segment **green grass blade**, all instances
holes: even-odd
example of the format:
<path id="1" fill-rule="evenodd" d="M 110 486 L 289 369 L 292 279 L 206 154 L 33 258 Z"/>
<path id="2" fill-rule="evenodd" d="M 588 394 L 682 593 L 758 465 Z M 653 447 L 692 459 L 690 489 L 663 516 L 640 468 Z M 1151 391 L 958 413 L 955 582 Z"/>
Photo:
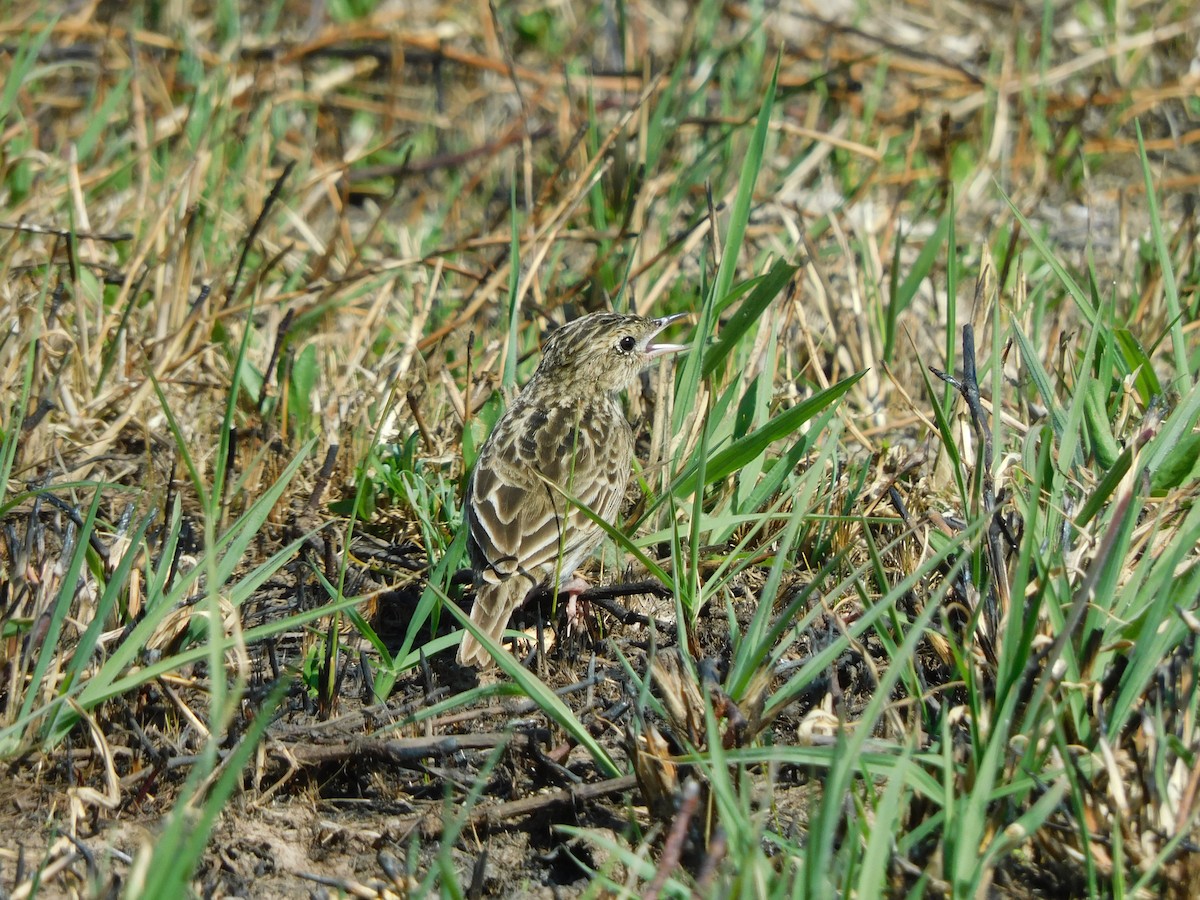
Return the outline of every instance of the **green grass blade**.
<path id="1" fill-rule="evenodd" d="M 861 372 L 850 376 L 781 413 L 760 428 L 715 454 L 706 464 L 703 479 L 703 487 L 725 479 L 759 456 L 772 444 L 794 433 L 799 427 L 842 397 L 865 374 Z M 691 463 L 672 486 L 671 493 L 677 496 L 688 496 L 701 487 L 697 463 Z"/>
<path id="2" fill-rule="evenodd" d="M 1173 348 L 1173 360 L 1178 378 L 1186 385 L 1192 382 L 1191 362 L 1183 330 L 1183 317 L 1170 253 L 1159 212 L 1157 197 L 1139 120 L 1134 121 L 1150 219 L 1150 230 L 1154 245 L 1155 261 L 1160 270 L 1169 321 L 1169 326 Z"/>
<path id="3" fill-rule="evenodd" d="M 578 742 L 591 756 L 603 775 L 616 778 L 622 772 L 609 754 L 558 696 L 485 632 L 481 631 L 463 610 L 443 595 L 443 607 L 486 648 L 494 661 L 549 718 L 554 721 Z"/>

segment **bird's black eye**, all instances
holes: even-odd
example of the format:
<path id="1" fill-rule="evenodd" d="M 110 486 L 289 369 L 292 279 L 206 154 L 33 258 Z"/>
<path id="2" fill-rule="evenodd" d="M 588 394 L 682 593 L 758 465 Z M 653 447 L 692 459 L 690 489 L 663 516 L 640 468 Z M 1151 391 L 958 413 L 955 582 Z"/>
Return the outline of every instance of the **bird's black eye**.
<path id="1" fill-rule="evenodd" d="M 625 353 L 631 352 L 636 346 L 636 340 L 633 336 L 627 335 L 620 339 L 618 346 L 621 351 Z"/>

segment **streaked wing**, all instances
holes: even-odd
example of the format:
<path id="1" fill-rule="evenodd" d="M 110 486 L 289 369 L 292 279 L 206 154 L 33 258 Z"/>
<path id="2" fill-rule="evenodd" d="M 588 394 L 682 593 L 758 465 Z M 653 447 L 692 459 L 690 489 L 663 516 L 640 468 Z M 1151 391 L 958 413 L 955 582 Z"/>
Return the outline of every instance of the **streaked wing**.
<path id="1" fill-rule="evenodd" d="M 490 583 L 498 583 L 525 569 L 526 548 L 530 537 L 529 531 L 545 520 L 553 518 L 553 510 L 544 498 L 544 488 L 535 482 L 530 473 L 505 461 L 481 456 L 471 478 L 467 510 L 475 569 L 483 580 Z"/>
<path id="2" fill-rule="evenodd" d="M 576 409 L 564 407 L 532 411 L 515 407 L 483 451 L 470 481 L 468 515 L 477 570 L 485 582 L 497 583 L 521 571 L 535 584 L 553 573 L 562 554 L 564 570 L 572 569 L 603 537 L 602 530 L 562 495 L 564 491 L 607 521 L 612 521 L 618 513 L 628 476 L 633 437 L 619 410 Z"/>

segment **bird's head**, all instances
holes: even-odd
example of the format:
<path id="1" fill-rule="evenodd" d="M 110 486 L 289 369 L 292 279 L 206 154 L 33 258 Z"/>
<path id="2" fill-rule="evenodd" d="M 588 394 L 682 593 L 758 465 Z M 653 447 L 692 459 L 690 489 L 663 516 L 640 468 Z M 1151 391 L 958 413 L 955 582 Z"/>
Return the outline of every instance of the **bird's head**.
<path id="1" fill-rule="evenodd" d="M 560 388 L 565 395 L 599 392 L 612 393 L 631 387 L 640 372 L 656 358 L 688 349 L 687 345 L 660 343 L 652 343 L 652 339 L 669 325 L 688 314 L 654 318 L 612 313 L 595 313 L 573 320 L 555 331 L 547 339 L 535 377 Z"/>

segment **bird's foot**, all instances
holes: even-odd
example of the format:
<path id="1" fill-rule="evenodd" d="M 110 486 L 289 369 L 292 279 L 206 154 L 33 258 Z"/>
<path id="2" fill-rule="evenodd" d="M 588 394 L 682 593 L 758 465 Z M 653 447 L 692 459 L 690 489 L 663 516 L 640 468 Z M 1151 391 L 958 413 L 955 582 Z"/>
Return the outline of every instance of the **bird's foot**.
<path id="1" fill-rule="evenodd" d="M 579 596 L 592 587 L 586 580 L 578 576 L 574 576 L 559 587 L 559 594 L 567 594 L 568 598 L 565 610 L 568 633 L 583 630 L 586 617 L 583 606 L 579 600 Z"/>

